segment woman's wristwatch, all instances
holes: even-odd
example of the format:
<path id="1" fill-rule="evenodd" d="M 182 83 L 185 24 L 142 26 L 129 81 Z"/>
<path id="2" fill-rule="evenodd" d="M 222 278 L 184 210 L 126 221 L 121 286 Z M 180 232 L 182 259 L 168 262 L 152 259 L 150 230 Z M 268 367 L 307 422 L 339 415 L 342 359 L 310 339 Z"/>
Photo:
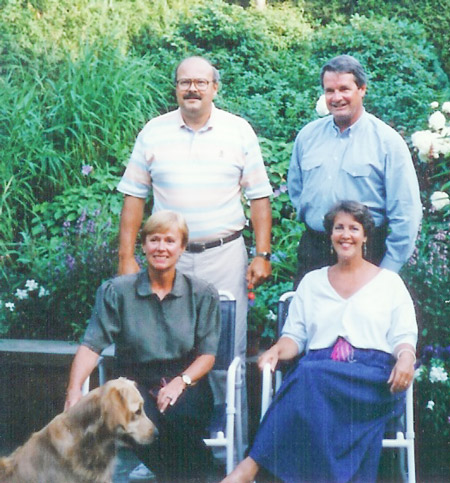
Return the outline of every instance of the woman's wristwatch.
<path id="1" fill-rule="evenodd" d="M 186 374 L 181 374 L 180 376 L 183 382 L 185 383 L 186 387 L 188 387 L 192 385 L 192 380 L 190 376 Z"/>
<path id="2" fill-rule="evenodd" d="M 272 260 L 271 259 L 271 253 L 269 252 L 256 252 L 255 255 L 255 257 L 261 257 L 268 261 Z"/>

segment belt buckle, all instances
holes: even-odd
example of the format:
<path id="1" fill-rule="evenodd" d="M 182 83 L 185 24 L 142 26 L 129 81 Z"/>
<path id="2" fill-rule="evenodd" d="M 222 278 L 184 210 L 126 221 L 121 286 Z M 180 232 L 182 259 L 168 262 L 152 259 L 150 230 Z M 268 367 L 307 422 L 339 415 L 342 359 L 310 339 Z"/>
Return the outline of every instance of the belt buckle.
<path id="1" fill-rule="evenodd" d="M 191 253 L 201 253 L 205 251 L 206 249 L 206 244 L 201 242 L 193 242 L 188 245 L 188 251 Z"/>

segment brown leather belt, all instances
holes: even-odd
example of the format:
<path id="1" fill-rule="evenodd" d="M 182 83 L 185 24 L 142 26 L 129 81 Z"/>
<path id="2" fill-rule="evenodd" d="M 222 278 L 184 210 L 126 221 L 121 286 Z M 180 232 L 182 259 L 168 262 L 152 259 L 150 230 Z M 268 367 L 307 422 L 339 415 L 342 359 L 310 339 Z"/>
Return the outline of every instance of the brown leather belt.
<path id="1" fill-rule="evenodd" d="M 242 233 L 242 230 L 234 233 L 225 237 L 215 240 L 207 242 L 189 242 L 186 247 L 186 251 L 190 253 L 200 253 L 210 248 L 221 246 L 236 239 L 240 237 Z"/>

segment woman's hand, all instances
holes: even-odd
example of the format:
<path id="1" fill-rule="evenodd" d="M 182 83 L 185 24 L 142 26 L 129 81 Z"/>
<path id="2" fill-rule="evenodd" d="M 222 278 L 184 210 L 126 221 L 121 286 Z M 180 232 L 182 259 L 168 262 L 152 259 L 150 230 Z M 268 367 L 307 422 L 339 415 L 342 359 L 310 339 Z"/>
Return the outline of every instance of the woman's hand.
<path id="1" fill-rule="evenodd" d="M 164 413 L 169 406 L 174 406 L 180 396 L 186 388 L 186 384 L 179 375 L 169 382 L 166 386 L 162 387 L 158 393 L 157 402 L 157 406 L 160 412 Z"/>
<path id="2" fill-rule="evenodd" d="M 391 372 L 390 376 L 387 382 L 390 384 L 390 391 L 393 393 L 405 391 L 408 389 L 412 382 L 414 377 L 414 369 L 415 357 L 413 352 L 409 349 L 402 352 L 395 365 Z"/>
<path id="3" fill-rule="evenodd" d="M 268 362 L 270 364 L 272 372 L 274 372 L 279 360 L 290 360 L 297 356 L 299 349 L 297 343 L 288 337 L 282 336 L 274 345 L 260 356 L 258 360 L 258 366 L 262 371 L 264 367 Z"/>
<path id="4" fill-rule="evenodd" d="M 260 370 L 263 370 L 264 366 L 268 363 L 270 364 L 271 370 L 273 372 L 274 372 L 279 360 L 279 353 L 278 349 L 277 344 L 276 344 L 262 354 L 258 359 L 258 366 Z"/>
<path id="5" fill-rule="evenodd" d="M 77 403 L 82 397 L 82 392 L 81 388 L 75 387 L 74 387 L 67 390 L 64 408 L 64 411 L 66 411 Z"/>

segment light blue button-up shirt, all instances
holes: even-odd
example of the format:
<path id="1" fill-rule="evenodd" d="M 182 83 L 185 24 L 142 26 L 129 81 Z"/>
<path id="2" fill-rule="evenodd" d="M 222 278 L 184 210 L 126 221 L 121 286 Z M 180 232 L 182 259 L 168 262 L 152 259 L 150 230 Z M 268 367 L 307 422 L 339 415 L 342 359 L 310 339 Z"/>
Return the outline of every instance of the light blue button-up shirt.
<path id="1" fill-rule="evenodd" d="M 418 181 L 409 150 L 404 140 L 396 131 L 374 116 L 364 111 L 359 120 L 341 133 L 331 115 L 307 124 L 298 134 L 294 146 L 288 174 L 288 186 L 290 198 L 297 212 L 298 219 L 317 231 L 324 231 L 323 218 L 332 205 L 339 200 L 356 200 L 368 206 L 374 218 L 377 227 L 388 222 L 389 234 L 386 241 L 387 251 L 381 263 L 382 267 L 398 272 L 412 254 L 422 214 Z"/>

